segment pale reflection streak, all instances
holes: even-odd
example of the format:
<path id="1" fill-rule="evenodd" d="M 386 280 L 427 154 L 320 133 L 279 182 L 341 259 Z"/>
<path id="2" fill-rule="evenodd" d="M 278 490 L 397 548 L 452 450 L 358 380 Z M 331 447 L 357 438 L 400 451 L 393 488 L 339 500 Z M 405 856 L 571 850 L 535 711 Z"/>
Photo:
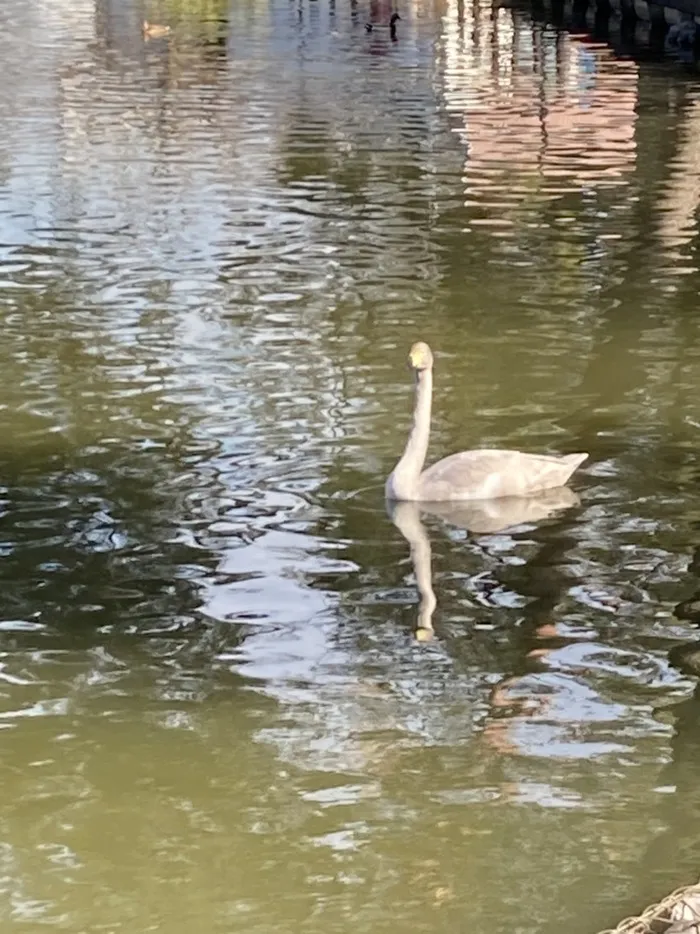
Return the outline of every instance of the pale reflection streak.
<path id="1" fill-rule="evenodd" d="M 674 272 L 682 271 L 677 264 L 684 259 L 682 247 L 691 243 L 697 232 L 697 211 L 700 204 L 700 100 L 695 99 L 689 106 L 682 122 L 680 137 L 667 184 L 660 190 L 659 203 L 660 216 L 657 230 L 658 236 L 664 246 L 667 259 L 674 264 Z M 696 266 L 691 263 L 686 263 L 682 272 L 695 272 Z"/>
<path id="2" fill-rule="evenodd" d="M 450 0 L 443 18 L 444 90 L 448 111 L 456 121 L 455 131 L 467 149 L 463 178 L 467 205 L 484 212 L 471 220 L 473 224 L 497 225 L 500 235 L 514 220 L 513 211 L 584 189 L 624 185 L 635 166 L 636 152 L 635 134 L 638 68 L 636 62 L 618 59 L 607 47 L 544 31 L 502 7 L 493 15 L 490 3 L 480 0 L 464 5 L 461 19 L 457 0 Z"/>

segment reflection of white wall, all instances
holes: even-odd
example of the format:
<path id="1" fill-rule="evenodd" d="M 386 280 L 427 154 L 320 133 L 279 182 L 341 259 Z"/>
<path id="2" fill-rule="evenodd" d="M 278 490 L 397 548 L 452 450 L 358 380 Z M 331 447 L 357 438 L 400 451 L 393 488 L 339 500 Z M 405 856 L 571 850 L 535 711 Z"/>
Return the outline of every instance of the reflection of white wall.
<path id="1" fill-rule="evenodd" d="M 0 164 L 3 175 L 3 202 L 8 209 L 0 211 L 0 237 L 4 243 L 34 242 L 33 231 L 37 224 L 50 225 L 52 216 L 50 201 L 46 196 L 51 187 L 50 178 L 57 162 L 61 129 L 60 89 L 57 76 L 64 67 L 78 64 L 84 56 L 87 42 L 93 38 L 93 3 L 88 1 L 23 3 L 19 0 L 7 0 L 0 15 L 0 58 L 3 64 L 3 85 L 6 90 L 0 97 Z"/>

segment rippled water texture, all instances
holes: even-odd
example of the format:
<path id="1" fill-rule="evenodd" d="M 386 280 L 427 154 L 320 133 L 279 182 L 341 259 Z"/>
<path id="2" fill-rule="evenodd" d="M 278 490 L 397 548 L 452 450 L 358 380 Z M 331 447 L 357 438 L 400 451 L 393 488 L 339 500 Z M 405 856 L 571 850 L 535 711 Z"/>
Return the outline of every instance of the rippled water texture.
<path id="1" fill-rule="evenodd" d="M 611 47 L 478 0 L 403 0 L 396 42 L 388 32 L 388 2 L 297 0 L 138 4 L 125 0 L 5 0 L 0 6 L 0 485 L 2 603 L 0 613 L 0 926 L 5 930 L 88 932 L 503 932 L 592 934 L 700 872 L 700 701 L 696 686 L 700 609 L 700 362 L 698 237 L 700 86 L 676 64 L 625 57 Z M 474 444 L 590 454 L 568 502 L 513 503 L 462 515 L 386 510 L 381 486 L 404 443 L 412 405 L 406 351 L 420 337 L 437 353 L 432 457 Z M 166 38 L 143 38 L 143 15 L 172 27 Z"/>

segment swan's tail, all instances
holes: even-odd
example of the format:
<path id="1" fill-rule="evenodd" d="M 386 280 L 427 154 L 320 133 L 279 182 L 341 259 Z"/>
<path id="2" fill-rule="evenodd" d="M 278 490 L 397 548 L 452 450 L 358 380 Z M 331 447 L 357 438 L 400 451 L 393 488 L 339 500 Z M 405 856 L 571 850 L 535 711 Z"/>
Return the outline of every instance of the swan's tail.
<path id="1" fill-rule="evenodd" d="M 573 470 L 585 461 L 589 457 L 589 453 L 571 453 L 573 454 L 562 455 L 560 459 L 563 462 L 571 465 Z"/>
<path id="2" fill-rule="evenodd" d="M 574 453 L 561 456 L 560 461 L 561 463 L 566 464 L 569 469 L 563 482 L 566 482 L 580 465 L 589 457 L 588 453 Z"/>

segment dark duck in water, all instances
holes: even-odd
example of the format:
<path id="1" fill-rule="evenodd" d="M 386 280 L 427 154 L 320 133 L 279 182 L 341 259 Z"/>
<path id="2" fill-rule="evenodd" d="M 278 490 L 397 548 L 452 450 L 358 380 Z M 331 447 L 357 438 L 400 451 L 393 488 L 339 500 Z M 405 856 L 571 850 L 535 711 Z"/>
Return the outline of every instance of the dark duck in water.
<path id="1" fill-rule="evenodd" d="M 392 39 L 396 39 L 396 23 L 402 19 L 399 14 L 395 12 L 391 17 L 388 26 Z M 387 24 L 366 22 L 365 26 L 365 30 L 369 33 L 373 32 L 376 29 L 387 28 Z"/>

